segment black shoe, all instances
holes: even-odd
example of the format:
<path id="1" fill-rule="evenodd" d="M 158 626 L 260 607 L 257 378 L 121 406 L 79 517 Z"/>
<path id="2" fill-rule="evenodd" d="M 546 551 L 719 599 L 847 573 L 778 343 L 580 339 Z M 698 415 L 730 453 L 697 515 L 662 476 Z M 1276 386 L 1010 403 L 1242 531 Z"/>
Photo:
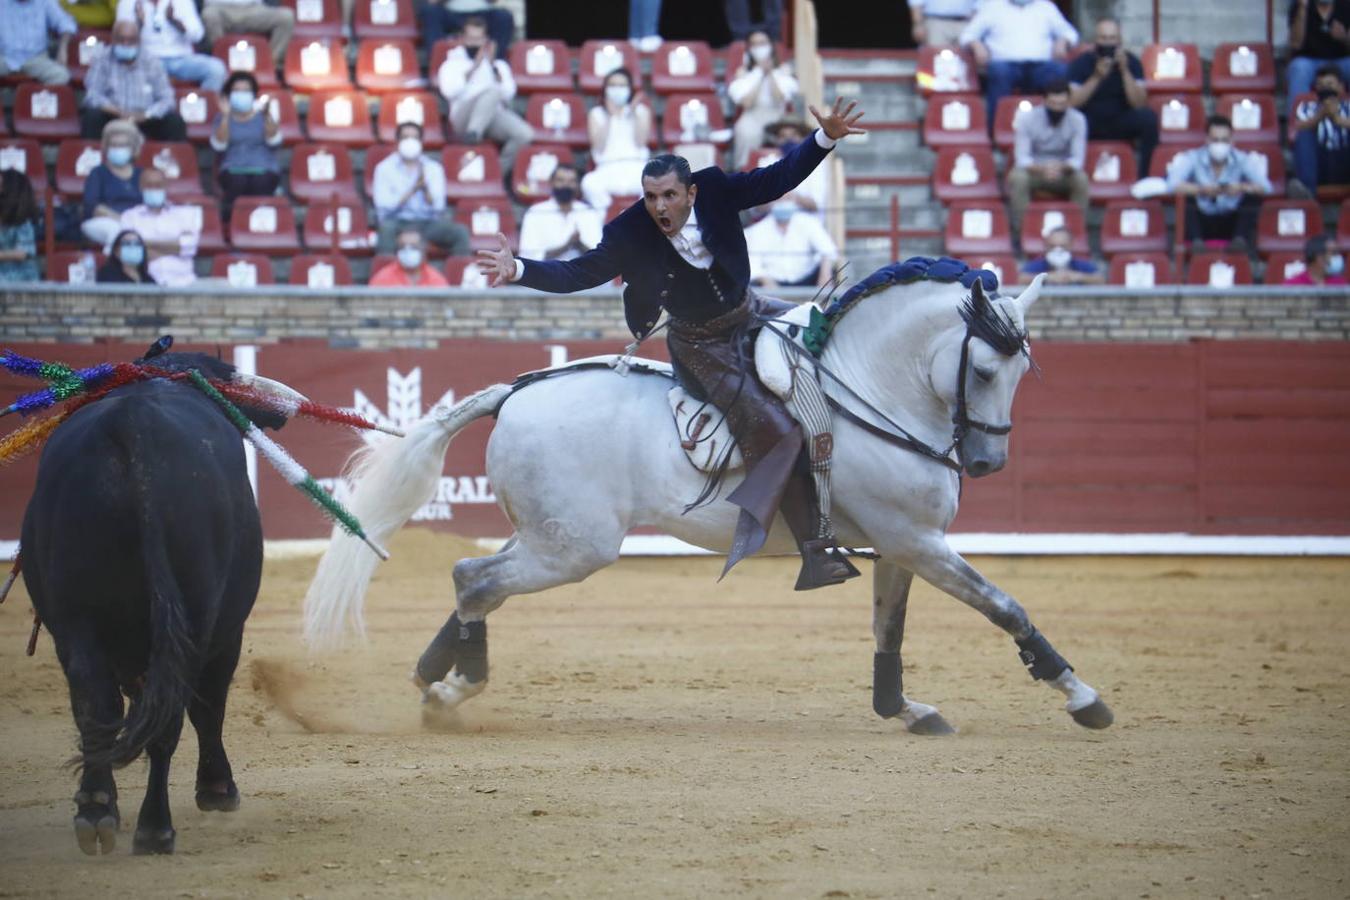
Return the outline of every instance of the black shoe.
<path id="1" fill-rule="evenodd" d="M 801 591 L 839 584 L 861 573 L 841 554 L 829 539 L 817 539 L 803 542 L 801 546 L 802 567 L 794 590 Z"/>

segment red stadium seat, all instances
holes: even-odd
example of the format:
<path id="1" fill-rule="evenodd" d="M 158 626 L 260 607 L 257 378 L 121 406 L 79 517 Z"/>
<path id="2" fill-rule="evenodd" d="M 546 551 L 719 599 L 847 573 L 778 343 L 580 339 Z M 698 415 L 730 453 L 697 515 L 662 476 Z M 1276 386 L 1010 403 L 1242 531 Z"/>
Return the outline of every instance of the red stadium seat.
<path id="1" fill-rule="evenodd" d="M 1021 249 L 1026 255 L 1041 255 L 1046 249 L 1045 236 L 1057 227 L 1066 227 L 1072 235 L 1072 251 L 1081 257 L 1090 253 L 1083 210 L 1075 204 L 1061 201 L 1031 201 L 1027 207 L 1022 224 Z"/>
<path id="2" fill-rule="evenodd" d="M 353 31 L 359 40 L 412 39 L 418 37 L 419 31 L 412 0 L 354 0 L 352 17 Z"/>
<path id="3" fill-rule="evenodd" d="M 347 89 L 352 87 L 348 69 L 345 42 L 337 39 L 298 40 L 294 38 L 287 47 L 284 68 L 285 82 L 292 90 L 303 93 L 318 91 Z"/>
<path id="4" fill-rule="evenodd" d="M 428 58 L 428 66 L 427 70 L 429 79 L 433 86 L 437 85 L 439 80 L 439 71 L 451 49 L 459 45 L 459 38 L 448 37 L 437 40 L 433 45 Z"/>
<path id="5" fill-rule="evenodd" d="M 712 52 L 707 43 L 702 41 L 674 41 L 665 43 L 652 55 L 651 83 L 653 91 L 660 94 L 712 92 L 715 88 Z"/>
<path id="6" fill-rule="evenodd" d="M 1102 253 L 1109 256 L 1124 253 L 1139 253 L 1165 251 L 1168 247 L 1166 225 L 1163 206 L 1160 200 L 1145 200 L 1122 199 L 1109 202 L 1105 209 L 1101 226 L 1100 241 Z"/>
<path id="7" fill-rule="evenodd" d="M 85 180 L 90 172 L 102 163 L 101 143 L 96 140 L 73 139 L 61 141 L 58 147 L 55 176 L 57 193 L 64 196 L 79 196 L 83 194 Z"/>
<path id="8" fill-rule="evenodd" d="M 297 255 L 292 261 L 289 280 L 290 284 L 319 289 L 330 288 L 336 286 L 350 286 L 353 282 L 350 267 L 346 258 L 339 254 L 310 253 Z"/>
<path id="9" fill-rule="evenodd" d="M 284 146 L 291 146 L 305 140 L 296 105 L 291 92 L 281 89 L 263 93 L 260 99 L 264 99 L 268 105 L 272 117 L 277 121 Z"/>
<path id="10" fill-rule="evenodd" d="M 559 40 L 521 40 L 512 44 L 509 53 L 509 61 L 519 93 L 526 94 L 542 91 L 557 92 L 567 92 L 574 89 L 572 70 L 572 53 L 565 43 Z M 437 73 L 431 69 L 433 77 Z"/>
<path id="11" fill-rule="evenodd" d="M 1262 204 L 1258 221 L 1257 238 L 1257 249 L 1263 256 L 1278 251 L 1302 251 L 1308 238 L 1323 234 L 1323 220 L 1319 203 L 1311 200 L 1285 200 L 1267 199 Z"/>
<path id="12" fill-rule="evenodd" d="M 580 97 L 574 94 L 540 93 L 530 95 L 525 117 L 535 130 L 537 140 L 565 144 L 575 147 L 589 147 L 589 138 L 586 125 L 586 110 Z"/>
<path id="13" fill-rule="evenodd" d="M 514 164 L 512 176 L 512 185 L 515 195 L 524 202 L 531 203 L 546 199 L 551 195 L 550 179 L 554 169 L 560 163 L 576 164 L 572 148 L 559 144 L 530 144 L 519 153 Z"/>
<path id="14" fill-rule="evenodd" d="M 962 257 L 990 254 L 1010 255 L 1012 251 L 1011 235 L 1007 213 L 1001 201 L 989 202 L 960 202 L 949 205 L 945 236 L 945 248 L 948 255 Z"/>
<path id="15" fill-rule="evenodd" d="M 35 190 L 46 190 L 49 180 L 47 168 L 44 159 L 41 146 L 37 140 L 23 137 L 7 137 L 0 140 L 0 170 L 14 170 L 28 177 Z"/>
<path id="16" fill-rule="evenodd" d="M 742 171 L 748 171 L 774 164 L 782 159 L 782 153 L 777 147 L 764 147 L 751 150 Z"/>
<path id="17" fill-rule="evenodd" d="M 970 265 L 976 268 L 986 269 L 994 272 L 1000 285 L 1014 285 L 1020 282 L 1019 268 L 1015 258 L 1008 254 L 984 254 L 980 255 L 969 256 L 965 261 Z"/>
<path id="18" fill-rule="evenodd" d="M 1149 176 L 1166 178 L 1168 170 L 1176 159 L 1189 152 L 1193 149 L 1178 144 L 1166 146 L 1159 146 L 1155 151 L 1151 159 Z"/>
<path id="19" fill-rule="evenodd" d="M 1280 141 L 1280 130 L 1277 110 L 1273 95 L 1269 94 L 1227 94 L 1217 98 L 1215 110 L 1216 114 L 1226 116 L 1232 121 L 1235 142 L 1239 144 L 1274 143 Z"/>
<path id="20" fill-rule="evenodd" d="M 714 94 L 675 94 L 668 97 L 662 121 L 662 133 L 664 141 L 669 144 L 692 141 L 710 142 L 719 147 L 725 147 L 730 141 L 730 132 L 727 128 L 720 102 Z"/>
<path id="21" fill-rule="evenodd" d="M 1281 197 L 1285 195 L 1287 181 L 1285 164 L 1283 152 L 1279 145 L 1274 143 L 1252 144 L 1239 143 L 1236 149 L 1264 157 L 1267 176 L 1272 186 L 1272 196 Z"/>
<path id="22" fill-rule="evenodd" d="M 919 48 L 916 75 L 916 84 L 921 94 L 925 96 L 935 93 L 977 93 L 979 89 L 974 60 L 967 51 L 954 47 L 943 47 L 925 46 Z"/>
<path id="23" fill-rule="evenodd" d="M 175 87 L 178 113 L 186 124 L 188 140 L 198 143 L 206 143 L 214 131 L 214 126 L 219 114 L 219 97 L 215 93 L 203 91 L 198 87 Z"/>
<path id="24" fill-rule="evenodd" d="M 175 201 L 175 205 L 196 210 L 200 231 L 198 241 L 198 255 L 205 255 L 224 251 L 227 247 L 224 237 L 219 204 L 215 198 L 200 194 L 183 197 Z"/>
<path id="25" fill-rule="evenodd" d="M 359 202 L 351 203 L 341 202 L 335 206 L 328 202 L 317 202 L 309 205 L 305 214 L 302 232 L 304 247 L 317 252 L 331 251 L 334 247 L 333 236 L 335 227 L 338 235 L 337 248 L 344 254 L 369 255 L 371 251 L 371 237 L 364 206 Z"/>
<path id="26" fill-rule="evenodd" d="M 340 144 L 309 143 L 297 145 L 293 150 L 290 163 L 289 178 L 290 194 L 301 203 L 331 201 L 335 196 L 340 202 L 355 203 L 359 201 L 352 161 L 348 149 Z"/>
<path id="27" fill-rule="evenodd" d="M 356 82 L 363 90 L 379 93 L 420 89 L 425 88 L 427 84 L 420 71 L 415 46 L 411 40 L 403 39 L 363 40 L 359 45 L 356 67 Z"/>
<path id="28" fill-rule="evenodd" d="M 200 194 L 203 190 L 195 145 L 185 142 L 165 142 L 145 141 L 137 160 L 138 165 L 148 168 L 152 166 L 162 172 L 167 180 L 166 189 L 171 197 Z"/>
<path id="29" fill-rule="evenodd" d="M 285 256 L 292 255 L 299 251 L 299 243 L 296 236 L 296 224 L 293 204 L 289 199 L 274 197 L 241 197 L 235 200 L 230 222 L 230 245 L 237 250 Z"/>
<path id="30" fill-rule="evenodd" d="M 18 136 L 41 138 L 78 138 L 80 133 L 78 106 L 74 90 L 66 85 L 46 85 L 25 81 L 17 87 L 14 100 L 13 113 L 14 131 Z"/>
<path id="31" fill-rule="evenodd" d="M 1175 283 L 1175 275 L 1171 261 L 1165 252 L 1122 253 L 1112 256 L 1110 262 L 1108 280 L 1110 284 L 1144 288 Z"/>
<path id="32" fill-rule="evenodd" d="M 1015 137 L 1014 127 L 1017 117 L 1041 104 L 1041 98 L 1023 95 L 1010 95 L 1000 99 L 996 108 L 993 129 L 993 140 L 996 147 L 1006 153 L 1011 151 Z"/>
<path id="33" fill-rule="evenodd" d="M 1198 49 L 1195 44 L 1165 42 L 1145 45 L 1142 54 L 1142 63 L 1145 79 L 1150 89 L 1162 92 L 1199 93 L 1203 91 L 1203 76 Z"/>
<path id="34" fill-rule="evenodd" d="M 96 270 L 105 260 L 104 255 L 86 250 L 64 250 L 54 252 L 46 256 L 46 280 L 60 283 L 79 284 L 94 283 L 96 278 Z"/>
<path id="35" fill-rule="evenodd" d="M 984 99 L 976 95 L 960 95 L 952 94 L 935 97 L 928 102 L 923 125 L 923 140 L 927 146 L 935 148 L 947 146 L 970 146 L 989 147 L 988 127 Z"/>
<path id="36" fill-rule="evenodd" d="M 518 229 L 511 203 L 504 198 L 484 198 L 463 202 L 456 205 L 456 220 L 470 230 L 471 249 L 492 249 L 498 247 L 496 235 L 500 232 L 507 236 L 513 249 L 518 248 Z"/>
<path id="37" fill-rule="evenodd" d="M 1191 95 L 1170 96 L 1158 94 L 1150 94 L 1148 101 L 1150 107 L 1159 118 L 1159 141 L 1164 144 L 1178 143 L 1196 146 L 1204 141 L 1206 116 L 1202 100 L 1199 96 Z"/>
<path id="38" fill-rule="evenodd" d="M 612 71 L 621 67 L 626 68 L 637 77 L 640 71 L 638 52 L 625 40 L 589 40 L 582 44 L 579 55 L 579 85 L 582 91 L 591 94 L 599 93 L 603 86 L 604 78 Z"/>
<path id="39" fill-rule="evenodd" d="M 299 41 L 307 41 L 315 39 L 335 39 L 343 36 L 343 15 L 340 0 L 282 0 L 282 5 L 295 11 L 295 22 L 292 40 Z"/>
<path id="40" fill-rule="evenodd" d="M 216 40 L 212 48 L 212 55 L 225 63 L 228 72 L 249 72 L 257 79 L 260 89 L 275 88 L 279 83 L 276 77 L 273 53 L 269 40 L 264 36 L 257 34 L 236 33 L 224 35 Z"/>
<path id="41" fill-rule="evenodd" d="M 1186 283 L 1192 285 L 1202 285 L 1220 288 L 1230 287 L 1234 285 L 1251 285 L 1253 281 L 1250 263 L 1246 255 L 1230 253 L 1205 252 L 1197 254 L 1191 259 L 1188 269 Z"/>
<path id="42" fill-rule="evenodd" d="M 1268 285 L 1280 285 L 1306 271 L 1307 267 L 1304 253 L 1300 251 L 1281 251 L 1270 254 L 1267 263 L 1263 282 Z"/>
<path id="43" fill-rule="evenodd" d="M 939 150 L 933 173 L 933 191 L 938 200 L 945 202 L 966 199 L 998 199 L 1001 195 L 992 151 L 984 148 L 947 147 Z"/>
<path id="44" fill-rule="evenodd" d="M 446 175 L 447 196 L 451 202 L 472 198 L 493 197 L 505 197 L 506 195 L 497 147 L 489 142 L 475 145 L 451 145 L 444 148 L 441 156 Z"/>
<path id="45" fill-rule="evenodd" d="M 111 39 L 111 31 L 104 29 L 79 29 L 70 41 L 67 66 L 70 72 L 72 83 L 82 84 L 86 73 L 99 49 L 109 44 Z"/>
<path id="46" fill-rule="evenodd" d="M 439 106 L 434 95 L 425 91 L 410 91 L 385 94 L 382 98 L 376 124 L 376 135 L 380 142 L 395 142 L 398 124 L 406 122 L 414 122 L 422 127 L 422 139 L 424 147 L 435 150 L 445 143 L 444 125 Z"/>
<path id="47" fill-rule="evenodd" d="M 217 254 L 212 260 L 211 277 L 225 279 L 234 287 L 252 287 L 258 285 L 269 285 L 275 283 L 270 260 L 265 255 L 250 253 Z"/>
<path id="48" fill-rule="evenodd" d="M 373 145 L 366 150 L 363 171 L 363 180 L 365 195 L 373 198 L 373 180 L 374 172 L 379 163 L 396 152 L 396 145 L 391 143 Z"/>
<path id="49" fill-rule="evenodd" d="M 1213 55 L 1210 72 L 1210 90 L 1217 94 L 1241 92 L 1273 93 L 1275 89 L 1275 69 L 1273 48 L 1269 44 L 1259 43 L 1224 43 L 1217 46 Z"/>
<path id="50" fill-rule="evenodd" d="M 1085 170 L 1089 177 L 1089 197 L 1095 203 L 1129 197 L 1131 187 L 1138 179 L 1137 165 L 1134 151 L 1130 143 L 1106 141 L 1090 141 L 1087 147 Z"/>
<path id="51" fill-rule="evenodd" d="M 450 286 L 477 289 L 484 289 L 488 287 L 488 281 L 486 276 L 478 266 L 475 257 L 447 257 L 444 262 L 444 274 Z"/>
<path id="52" fill-rule="evenodd" d="M 347 90 L 320 91 L 311 95 L 308 113 L 307 130 L 311 141 L 363 146 L 374 142 L 369 109 L 365 96 L 359 92 Z"/>

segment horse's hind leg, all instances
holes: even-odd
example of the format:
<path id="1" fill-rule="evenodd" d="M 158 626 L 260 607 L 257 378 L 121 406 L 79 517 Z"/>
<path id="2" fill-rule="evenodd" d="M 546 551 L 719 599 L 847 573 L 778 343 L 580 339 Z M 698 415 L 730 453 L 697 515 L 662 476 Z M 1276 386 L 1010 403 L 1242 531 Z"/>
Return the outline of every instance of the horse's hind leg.
<path id="1" fill-rule="evenodd" d="M 926 735 L 950 735 L 954 730 L 934 707 L 907 698 L 903 693 L 902 663 L 900 650 L 903 639 L 909 592 L 914 574 L 888 559 L 881 559 L 874 565 L 874 615 L 873 626 L 876 648 L 874 661 L 873 705 L 877 714 L 884 718 L 898 717 L 910 733 Z"/>

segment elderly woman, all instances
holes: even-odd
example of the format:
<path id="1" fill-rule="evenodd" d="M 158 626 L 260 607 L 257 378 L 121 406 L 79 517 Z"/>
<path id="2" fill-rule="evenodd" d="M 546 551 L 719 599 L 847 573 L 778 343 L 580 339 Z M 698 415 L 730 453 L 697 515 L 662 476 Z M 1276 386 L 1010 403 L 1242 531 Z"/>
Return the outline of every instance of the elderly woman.
<path id="1" fill-rule="evenodd" d="M 745 60 L 728 87 L 728 96 L 737 106 L 739 114 L 735 123 L 733 141 L 734 165 L 738 170 L 745 165 L 751 151 L 761 145 L 766 127 L 784 116 L 792 102 L 800 93 L 799 83 L 792 73 L 790 64 L 778 60 L 775 45 L 766 32 L 754 31 L 748 38 Z"/>
<path id="2" fill-rule="evenodd" d="M 641 171 L 650 155 L 647 145 L 653 129 L 653 114 L 640 92 L 635 91 L 633 75 L 626 69 L 618 68 L 605 77 L 601 102 L 589 111 L 588 121 L 591 155 L 595 168 L 582 179 L 581 188 L 586 201 L 603 215 L 608 209 L 612 195 L 638 195 L 641 191 Z"/>
<path id="3" fill-rule="evenodd" d="M 220 103 L 220 112 L 209 143 L 220 155 L 219 180 L 223 194 L 223 213 L 227 218 L 237 196 L 267 196 L 273 194 L 280 182 L 280 167 L 274 149 L 283 142 L 278 123 L 271 115 L 265 98 L 260 98 L 257 80 L 250 72 L 233 72 L 226 81 Z"/>
<path id="4" fill-rule="evenodd" d="M 144 138 L 131 120 L 117 119 L 107 123 L 102 132 L 102 163 L 94 168 L 87 177 L 84 188 L 81 229 L 86 238 L 102 247 L 106 247 L 120 230 L 120 217 L 124 211 L 142 203 L 140 183 L 141 169 L 133 163 L 141 148 Z"/>
<path id="5" fill-rule="evenodd" d="M 98 269 L 96 279 L 97 283 L 131 283 L 152 284 L 156 283 L 148 270 L 148 255 L 145 243 L 135 231 L 127 229 L 120 232 L 113 241 L 110 253 L 104 264 Z"/>
<path id="6" fill-rule="evenodd" d="M 25 175 L 15 170 L 4 170 L 0 175 L 0 282 L 9 283 L 39 281 L 40 277 L 36 259 L 36 246 L 38 210 L 31 184 Z"/>

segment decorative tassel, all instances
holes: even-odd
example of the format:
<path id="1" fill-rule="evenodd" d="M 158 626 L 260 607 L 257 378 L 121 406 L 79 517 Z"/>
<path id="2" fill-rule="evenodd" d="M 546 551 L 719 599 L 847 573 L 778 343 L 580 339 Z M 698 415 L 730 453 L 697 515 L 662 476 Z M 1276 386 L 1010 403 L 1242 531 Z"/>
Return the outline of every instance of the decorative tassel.
<path id="1" fill-rule="evenodd" d="M 46 418 L 28 422 L 0 440 L 0 466 L 7 465 L 21 458 L 41 445 L 60 424 L 68 418 L 71 410 L 63 410 Z"/>
<path id="2" fill-rule="evenodd" d="M 0 604 L 4 603 L 21 570 L 21 557 L 19 547 L 15 551 L 14 561 L 9 575 L 0 590 Z"/>

